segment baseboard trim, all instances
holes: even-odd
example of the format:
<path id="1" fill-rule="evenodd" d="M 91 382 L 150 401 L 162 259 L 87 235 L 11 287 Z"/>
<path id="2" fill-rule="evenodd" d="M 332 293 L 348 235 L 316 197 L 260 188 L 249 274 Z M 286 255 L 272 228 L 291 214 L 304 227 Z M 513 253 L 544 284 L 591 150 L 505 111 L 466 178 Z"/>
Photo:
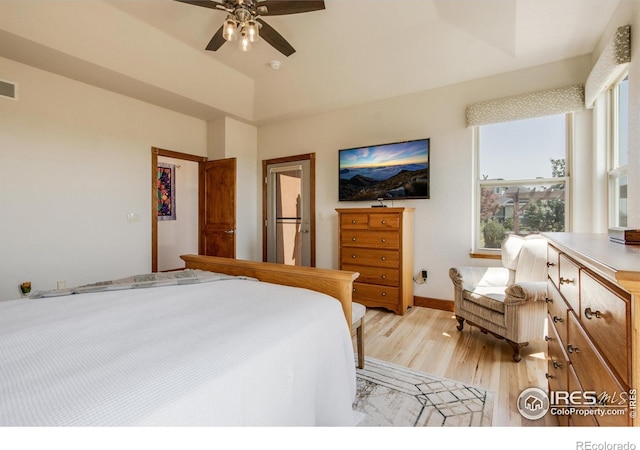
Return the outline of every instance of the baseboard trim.
<path id="1" fill-rule="evenodd" d="M 423 307 L 445 311 L 452 312 L 454 311 L 454 302 L 450 300 L 446 300 L 433 298 L 422 297 L 414 296 L 414 305 L 417 306 Z"/>

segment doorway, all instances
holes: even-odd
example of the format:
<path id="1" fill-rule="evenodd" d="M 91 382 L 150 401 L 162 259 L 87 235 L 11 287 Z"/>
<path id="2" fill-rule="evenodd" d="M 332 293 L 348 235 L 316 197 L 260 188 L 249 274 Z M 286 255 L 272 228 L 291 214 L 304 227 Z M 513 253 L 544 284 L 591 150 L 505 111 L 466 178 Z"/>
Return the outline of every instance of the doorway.
<path id="1" fill-rule="evenodd" d="M 263 224 L 263 260 L 282 264 L 315 267 L 315 153 L 263 161 Z"/>
<path id="2" fill-rule="evenodd" d="M 193 244 L 170 243 L 171 236 L 184 236 L 184 231 L 179 231 L 166 233 L 160 232 L 158 220 L 158 163 L 166 158 L 170 158 L 176 167 L 177 176 L 181 176 L 187 172 L 187 166 L 195 164 L 201 165 L 208 158 L 199 156 L 161 149 L 153 147 L 152 152 L 151 164 L 152 182 L 152 233 L 152 255 L 151 268 L 152 272 L 174 270 L 180 267 L 181 261 L 176 263 L 173 257 L 168 255 L 174 253 L 193 253 Z M 195 238 L 199 240 L 197 217 L 199 213 L 197 204 L 199 180 L 198 170 L 190 171 L 195 180 L 189 180 L 190 191 L 195 185 L 195 191 L 188 194 L 190 196 L 195 196 L 196 204 L 195 212 L 193 208 L 186 211 L 183 206 L 188 202 L 181 202 L 176 212 L 176 219 L 185 214 L 196 215 L 195 221 L 191 220 L 195 225 L 195 229 L 191 231 L 195 234 Z M 172 229 L 176 228 L 178 220 L 172 220 L 162 224 L 166 228 Z M 165 246 L 187 245 L 183 249 L 165 251 Z M 185 188 L 181 185 L 177 195 L 186 195 Z M 180 164 L 184 167 L 179 168 Z"/>

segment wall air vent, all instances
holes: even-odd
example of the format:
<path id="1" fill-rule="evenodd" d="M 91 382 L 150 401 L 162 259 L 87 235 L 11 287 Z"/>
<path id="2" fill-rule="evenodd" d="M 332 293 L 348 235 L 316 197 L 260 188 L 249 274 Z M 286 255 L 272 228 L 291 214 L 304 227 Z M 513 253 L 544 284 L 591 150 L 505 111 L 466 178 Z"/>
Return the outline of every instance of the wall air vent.
<path id="1" fill-rule="evenodd" d="M 0 97 L 8 98 L 10 99 L 17 100 L 17 85 L 11 82 L 0 80 Z"/>

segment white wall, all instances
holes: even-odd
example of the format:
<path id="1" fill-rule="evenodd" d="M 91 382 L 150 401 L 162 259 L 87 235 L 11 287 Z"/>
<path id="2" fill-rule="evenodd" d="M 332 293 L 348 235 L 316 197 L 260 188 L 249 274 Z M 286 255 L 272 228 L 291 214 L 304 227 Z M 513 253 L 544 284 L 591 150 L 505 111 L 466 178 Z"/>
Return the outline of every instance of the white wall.
<path id="1" fill-rule="evenodd" d="M 415 287 L 416 296 L 450 299 L 452 294 L 448 268 L 455 265 L 484 265 L 492 262 L 471 259 L 472 193 L 473 176 L 472 133 L 464 124 L 464 109 L 469 103 L 584 82 L 597 55 L 593 55 L 407 96 L 257 127 L 228 118 L 208 123 L 4 59 L 0 58 L 0 79 L 19 83 L 19 101 L 0 99 L 0 300 L 16 297 L 18 283 L 31 279 L 35 289 L 53 289 L 59 280 L 74 285 L 150 271 L 151 248 L 150 157 L 153 146 L 207 157 L 238 157 L 238 258 L 260 260 L 261 239 L 260 216 L 260 160 L 316 152 L 317 212 L 317 266 L 337 268 L 337 228 L 335 207 L 364 205 L 338 203 L 338 148 L 426 137 L 431 137 L 432 199 L 396 202 L 396 206 L 416 207 L 415 270 L 428 269 L 429 283 Z M 594 160 L 591 133 L 591 110 L 577 114 L 573 163 L 575 185 L 589 194 L 583 196 L 574 191 L 574 230 L 592 232 L 594 215 L 602 211 L 590 199 L 598 196 L 597 187 L 586 173 Z M 632 33 L 630 161 L 630 225 L 640 226 L 640 101 L 640 59 L 639 33 Z M 640 27 L 636 2 L 625 0 L 608 29 L 629 23 L 636 29 Z M 134 213 L 140 221 L 127 223 L 127 213 Z"/>
<path id="2" fill-rule="evenodd" d="M 18 297 L 17 284 L 30 279 L 34 289 L 54 289 L 57 281 L 66 281 L 68 286 L 148 272 L 151 265 L 151 146 L 204 156 L 206 146 L 206 122 L 192 118 L 5 59 L 0 58 L 0 79 L 18 83 L 18 101 L 0 99 L 0 300 Z M 127 213 L 134 213 L 138 221 L 127 222 Z"/>
<path id="3" fill-rule="evenodd" d="M 631 61 L 628 66 L 630 103 L 629 110 L 629 152 L 628 175 L 628 227 L 640 228 L 640 53 L 640 35 L 637 31 L 640 27 L 640 3 L 636 0 L 621 0 L 615 13 L 606 28 L 592 56 L 592 65 L 596 63 L 603 49 L 613 37 L 618 27 L 627 25 L 631 25 Z M 593 164 L 596 175 L 593 181 L 595 195 L 593 199 L 594 219 L 599 226 L 594 231 L 606 233 L 608 226 L 608 212 L 607 208 L 608 196 L 607 190 L 608 182 L 606 173 L 608 169 L 607 152 L 608 143 L 606 131 L 603 126 L 593 126 L 594 142 L 594 157 Z M 594 110 L 594 125 L 605 123 L 608 115 L 607 106 L 603 98 L 598 98 Z"/>
<path id="4" fill-rule="evenodd" d="M 157 162 L 175 165 L 175 192 L 176 220 L 158 220 L 158 271 L 178 269 L 184 267 L 184 261 L 180 260 L 180 255 L 187 254 L 198 254 L 199 230 L 198 218 L 199 200 L 199 166 L 197 162 L 160 156 Z"/>
<path id="5" fill-rule="evenodd" d="M 24 53 L 17 55 L 27 61 L 39 54 L 41 67 L 73 77 L 77 71 L 101 83 L 102 70 L 128 75 L 118 77 L 118 88 L 136 95 L 151 95 L 163 98 L 167 103 L 198 112 L 218 113 L 201 105 L 214 105 L 222 111 L 242 117 L 253 117 L 255 84 L 251 78 L 212 58 L 202 58 L 202 49 L 176 38 L 130 13 L 131 8 L 148 12 L 153 5 L 156 14 L 164 14 L 169 21 L 179 20 L 170 12 L 161 13 L 163 6 L 145 2 L 65 1 L 0 1 L 0 31 L 3 37 L 18 45 Z M 206 29 L 209 15 L 203 10 L 200 17 L 206 22 L 192 24 L 193 30 L 202 30 L 204 38 L 209 39 Z"/>
<path id="6" fill-rule="evenodd" d="M 261 126 L 258 131 L 259 159 L 264 159 L 315 152 L 317 160 L 317 267 L 338 268 L 336 207 L 368 207 L 370 203 L 338 203 L 338 149 L 343 148 L 427 137 L 431 138 L 430 168 L 431 182 L 431 198 L 427 200 L 395 201 L 394 206 L 415 207 L 416 232 L 414 237 L 415 272 L 424 268 L 430 273 L 427 284 L 415 286 L 414 295 L 430 298 L 452 299 L 452 285 L 448 275 L 449 268 L 456 265 L 487 265 L 493 262 L 469 258 L 471 247 L 473 168 L 472 130 L 465 127 L 465 107 L 470 103 L 551 88 L 584 83 L 590 67 L 590 57 L 582 57 L 571 60 L 402 97 L 308 117 Z M 586 111 L 576 115 L 577 131 L 575 135 L 578 166 L 589 166 L 591 158 L 590 126 L 591 113 Z M 577 219 L 582 222 L 589 216 L 590 204 L 584 196 L 576 196 L 576 200 L 585 203 L 577 206 Z M 588 224 L 580 223 L 582 230 L 588 228 Z M 590 184 L 580 179 L 579 184 Z"/>
<path id="7" fill-rule="evenodd" d="M 233 119 L 227 119 L 226 136 L 226 151 L 227 157 L 237 157 L 237 192 L 236 215 L 236 255 L 238 259 L 261 260 L 262 256 L 261 240 L 256 233 L 256 226 L 259 231 L 259 210 L 261 203 L 261 197 L 258 193 L 259 179 L 256 175 L 261 167 L 257 159 L 257 148 L 258 144 L 256 127 Z"/>

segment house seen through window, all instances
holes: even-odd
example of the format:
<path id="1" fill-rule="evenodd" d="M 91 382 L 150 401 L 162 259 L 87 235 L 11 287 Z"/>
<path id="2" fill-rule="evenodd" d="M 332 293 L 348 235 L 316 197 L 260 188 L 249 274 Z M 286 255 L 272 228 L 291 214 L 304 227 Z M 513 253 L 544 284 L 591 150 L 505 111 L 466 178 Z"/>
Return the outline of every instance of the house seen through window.
<path id="1" fill-rule="evenodd" d="M 565 114 L 487 125 L 478 127 L 477 154 L 477 219 L 476 248 L 481 249 L 498 249 L 503 239 L 509 234 L 525 235 L 543 232 L 565 231 L 568 175 L 566 166 L 567 156 L 567 127 L 570 122 Z"/>

